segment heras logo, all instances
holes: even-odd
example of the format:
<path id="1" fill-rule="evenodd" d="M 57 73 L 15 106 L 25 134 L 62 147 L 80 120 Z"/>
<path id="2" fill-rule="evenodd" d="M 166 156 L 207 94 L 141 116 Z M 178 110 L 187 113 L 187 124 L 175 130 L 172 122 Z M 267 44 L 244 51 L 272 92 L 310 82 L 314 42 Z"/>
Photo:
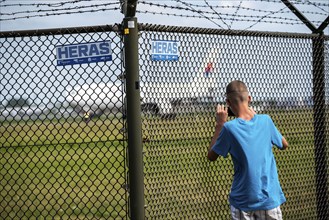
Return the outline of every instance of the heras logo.
<path id="1" fill-rule="evenodd" d="M 176 41 L 164 41 L 160 40 L 158 41 L 152 41 L 151 55 L 151 59 L 155 61 L 164 60 L 178 60 L 179 52 L 178 48 L 179 46 L 178 42 Z"/>
<path id="2" fill-rule="evenodd" d="M 106 61 L 112 60 L 111 47 L 111 42 L 109 41 L 101 41 L 103 42 L 98 42 L 79 44 L 66 45 L 58 46 L 56 47 L 57 61 L 57 65 L 60 66 L 78 64 L 95 62 Z"/>

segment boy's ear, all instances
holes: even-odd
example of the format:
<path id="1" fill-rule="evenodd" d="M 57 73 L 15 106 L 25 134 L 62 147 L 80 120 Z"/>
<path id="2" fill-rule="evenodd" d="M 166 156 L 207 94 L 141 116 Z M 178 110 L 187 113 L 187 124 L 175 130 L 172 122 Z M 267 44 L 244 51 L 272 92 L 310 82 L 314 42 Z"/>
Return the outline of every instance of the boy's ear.
<path id="1" fill-rule="evenodd" d="M 248 95 L 248 105 L 249 105 L 252 99 L 250 95 Z"/>
<path id="2" fill-rule="evenodd" d="M 230 102 L 229 99 L 226 99 L 226 103 L 228 107 L 230 106 Z"/>

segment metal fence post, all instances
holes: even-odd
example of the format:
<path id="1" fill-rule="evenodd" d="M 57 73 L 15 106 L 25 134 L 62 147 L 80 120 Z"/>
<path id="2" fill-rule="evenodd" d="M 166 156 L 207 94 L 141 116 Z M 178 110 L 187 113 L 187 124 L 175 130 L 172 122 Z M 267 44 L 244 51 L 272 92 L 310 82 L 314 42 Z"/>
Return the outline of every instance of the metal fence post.
<path id="1" fill-rule="evenodd" d="M 144 188 L 143 165 L 143 156 L 141 124 L 141 114 L 140 91 L 139 72 L 138 49 L 138 36 L 137 17 L 127 17 L 123 19 L 124 25 L 124 49 L 126 73 L 126 81 L 127 115 L 128 137 L 128 155 L 129 173 L 130 195 L 130 209 L 131 219 L 139 220 L 144 219 Z"/>
<path id="2" fill-rule="evenodd" d="M 329 216 L 328 207 L 329 207 L 328 200 L 328 188 L 326 152 L 326 140 L 325 107 L 326 109 L 325 100 L 325 74 L 324 45 L 324 38 L 321 33 L 319 36 L 313 39 L 313 83 L 314 105 L 314 139 L 315 153 L 316 179 L 317 201 L 317 211 L 318 219 L 322 219 L 322 217 Z"/>

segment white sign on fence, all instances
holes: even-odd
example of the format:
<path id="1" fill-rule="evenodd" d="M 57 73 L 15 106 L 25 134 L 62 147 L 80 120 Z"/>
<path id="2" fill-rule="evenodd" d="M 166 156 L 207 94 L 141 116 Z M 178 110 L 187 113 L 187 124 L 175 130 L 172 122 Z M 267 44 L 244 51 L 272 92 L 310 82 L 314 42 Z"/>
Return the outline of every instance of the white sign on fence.
<path id="1" fill-rule="evenodd" d="M 151 54 L 151 59 L 155 61 L 164 60 L 178 60 L 179 54 L 179 43 L 176 41 L 168 41 L 158 40 L 156 41 L 152 41 Z"/>

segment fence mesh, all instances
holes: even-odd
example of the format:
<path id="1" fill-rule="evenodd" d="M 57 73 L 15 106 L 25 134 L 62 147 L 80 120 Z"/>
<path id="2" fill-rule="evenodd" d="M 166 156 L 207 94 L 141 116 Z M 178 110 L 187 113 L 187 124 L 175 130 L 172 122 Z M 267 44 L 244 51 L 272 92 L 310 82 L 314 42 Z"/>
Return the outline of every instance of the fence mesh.
<path id="1" fill-rule="evenodd" d="M 280 181 L 288 201 L 282 206 L 284 219 L 327 219 L 325 212 L 318 216 L 317 209 L 327 205 L 326 196 L 317 196 L 317 192 L 323 195 L 328 194 L 327 182 L 328 170 L 328 162 L 322 161 L 326 156 L 318 157 L 319 151 L 315 150 L 314 135 L 328 135 L 328 128 L 320 133 L 314 130 L 314 123 L 317 127 L 320 122 L 314 122 L 314 97 L 313 88 L 317 89 L 322 82 L 313 80 L 313 39 L 309 37 L 290 37 L 252 34 L 198 33 L 178 30 L 154 27 L 150 29 L 147 25 L 140 38 L 140 72 L 144 87 L 141 88 L 144 102 L 157 103 L 158 112 L 163 113 L 160 117 L 155 114 L 143 118 L 143 136 L 145 141 L 145 166 L 146 216 L 151 219 L 230 219 L 228 197 L 233 176 L 233 167 L 231 158 L 221 158 L 213 164 L 206 160 L 207 149 L 214 131 L 216 103 L 225 103 L 224 95 L 226 86 L 231 80 L 243 80 L 249 88 L 252 98 L 251 106 L 260 114 L 269 114 L 281 132 L 290 143 L 289 150 L 285 151 L 274 150 L 278 168 Z M 157 49 L 164 51 L 172 41 L 179 43 L 179 57 L 178 61 L 151 59 Z M 328 76 L 328 41 L 325 45 L 325 75 Z M 328 104 L 328 78 L 325 78 L 326 90 L 321 94 L 326 96 L 326 105 L 323 99 L 322 108 Z M 318 110 L 325 113 L 318 120 L 324 121 L 328 108 Z M 328 145 L 322 144 L 322 152 L 328 152 Z M 316 175 L 317 164 L 324 173 Z M 315 65 L 324 65 L 315 60 Z M 314 52 L 320 54 L 319 50 Z"/>
<path id="2" fill-rule="evenodd" d="M 18 37 L 0 37 L 1 50 L 0 65 L 1 72 L 0 83 L 1 90 L 0 175 L 0 214 L 2 219 L 119 219 L 127 217 L 127 212 L 125 143 L 123 130 L 124 122 L 120 109 L 123 104 L 123 83 L 120 77 L 122 73 L 122 46 L 121 37 L 117 32 L 111 31 L 96 32 L 92 28 L 87 31 L 83 29 L 72 30 L 66 34 L 56 31 L 52 33 Z M 100 42 L 111 40 L 112 55 L 113 61 L 75 65 L 57 66 L 56 59 L 56 47 L 63 45 L 74 45 L 92 42 Z M 106 98 L 114 84 L 118 88 L 113 97 Z"/>
<path id="3" fill-rule="evenodd" d="M 140 25 L 139 52 L 144 160 L 145 219 L 230 219 L 228 197 L 233 176 L 233 165 L 230 157 L 213 162 L 206 160 L 207 149 L 214 131 L 216 104 L 225 102 L 224 92 L 226 85 L 232 80 L 238 79 L 246 82 L 252 96 L 252 106 L 258 114 L 269 114 L 290 145 L 287 151 L 274 150 L 279 172 L 279 177 L 287 202 L 281 207 L 285 219 L 327 219 L 327 214 L 320 210 L 328 205 L 328 144 L 329 46 L 328 41 L 316 41 L 313 35 L 275 35 L 244 32 L 217 31 L 201 29 L 185 29 Z M 2 219 L 37 219 L 41 218 L 64 219 L 129 219 L 128 202 L 129 198 L 127 177 L 124 102 L 125 104 L 124 73 L 122 55 L 123 48 L 120 34 L 112 27 L 60 30 L 44 34 L 35 34 L 11 37 L 0 33 L 1 54 L 0 61 L 0 93 L 1 107 L 0 124 L 0 214 Z M 112 61 L 76 65 L 56 66 L 56 46 L 73 45 L 111 40 Z M 323 79 L 313 76 L 314 69 L 323 66 Z M 324 42 L 324 57 L 312 46 Z M 178 59 L 172 56 L 178 50 Z"/>

